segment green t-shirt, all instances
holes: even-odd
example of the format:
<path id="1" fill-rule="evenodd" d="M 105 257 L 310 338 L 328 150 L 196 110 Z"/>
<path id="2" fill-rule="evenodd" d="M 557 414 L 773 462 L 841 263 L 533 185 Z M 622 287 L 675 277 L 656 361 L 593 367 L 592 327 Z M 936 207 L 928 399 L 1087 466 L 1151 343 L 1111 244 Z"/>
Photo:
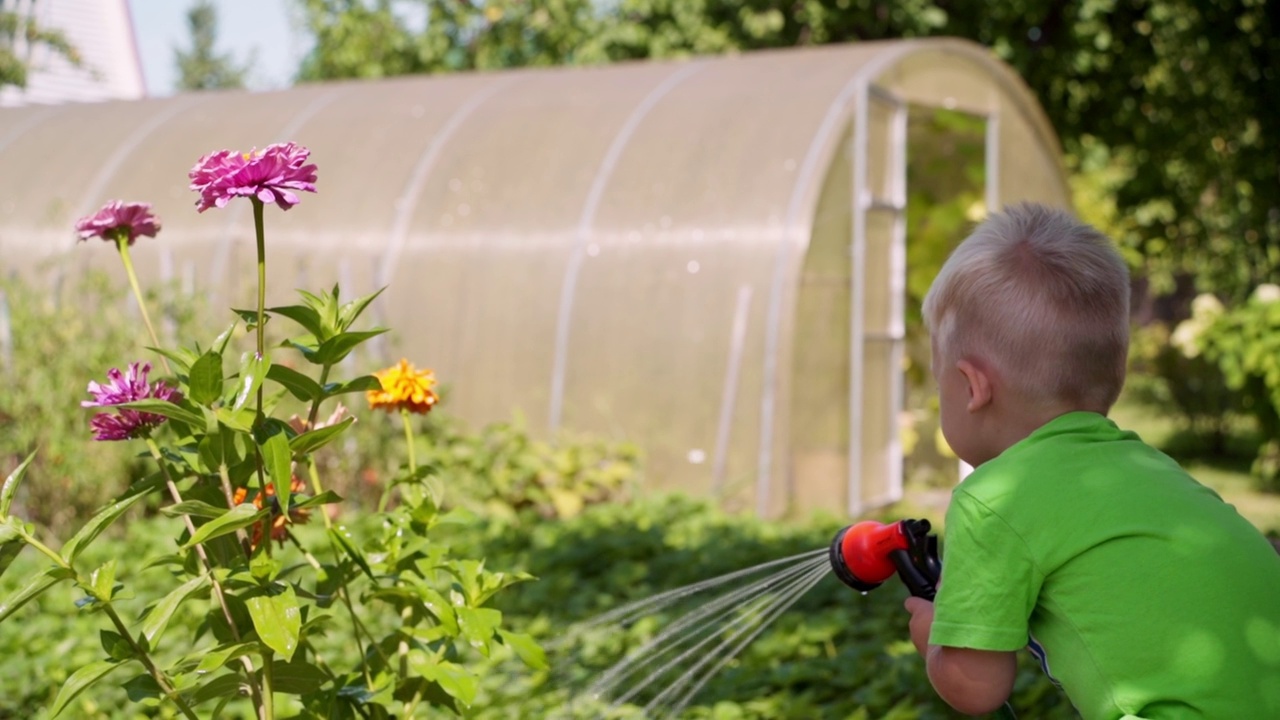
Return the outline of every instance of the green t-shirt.
<path id="1" fill-rule="evenodd" d="M 1268 541 L 1217 494 L 1195 481 L 1171 459 L 1096 413 L 1074 412 L 1058 417 L 976 470 L 954 490 L 946 518 L 942 584 L 936 598 L 931 644 L 1000 651 L 1030 649 L 1087 720 L 1191 718 L 1236 719 L 1280 718 L 1280 557 Z"/>

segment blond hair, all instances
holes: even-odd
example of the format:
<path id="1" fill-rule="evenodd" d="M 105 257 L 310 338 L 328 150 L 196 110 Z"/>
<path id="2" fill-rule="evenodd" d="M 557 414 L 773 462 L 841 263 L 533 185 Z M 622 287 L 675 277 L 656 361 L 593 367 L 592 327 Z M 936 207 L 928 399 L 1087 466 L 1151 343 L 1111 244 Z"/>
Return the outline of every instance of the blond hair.
<path id="1" fill-rule="evenodd" d="M 1036 204 L 1019 204 L 989 217 L 956 248 L 935 279 L 923 303 L 924 320 L 936 339 L 938 350 L 948 362 L 978 357 L 993 365 L 1009 388 L 1025 402 L 1065 404 L 1082 409 L 1109 410 L 1124 384 L 1129 336 L 1129 270 L 1111 241 L 1102 233 L 1063 211 Z"/>

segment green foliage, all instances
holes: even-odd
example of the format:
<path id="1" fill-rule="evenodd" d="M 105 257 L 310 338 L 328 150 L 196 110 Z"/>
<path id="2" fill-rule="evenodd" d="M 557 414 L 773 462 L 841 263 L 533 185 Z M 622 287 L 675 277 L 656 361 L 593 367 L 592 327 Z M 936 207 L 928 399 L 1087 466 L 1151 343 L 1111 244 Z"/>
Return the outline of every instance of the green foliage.
<path id="1" fill-rule="evenodd" d="M 8 2 L 0 2 L 0 87 L 11 85 L 21 88 L 26 87 L 30 66 L 32 51 L 38 47 L 44 48 L 63 59 L 74 67 L 84 68 L 84 62 L 77 48 L 72 45 L 61 31 L 44 26 L 36 20 L 30 2 L 26 12 L 21 12 Z"/>
<path id="2" fill-rule="evenodd" d="M 1240 394 L 1241 409 L 1253 417 L 1265 442 L 1259 450 L 1251 471 L 1271 490 L 1280 489 L 1280 333 L 1275 332 L 1280 325 L 1280 288 L 1275 285 L 1261 285 L 1248 301 L 1220 311 L 1201 326 L 1195 327 L 1194 343 L 1203 353 L 1205 358 L 1216 363 L 1228 386 Z"/>
<path id="3" fill-rule="evenodd" d="M 548 647 L 553 671 L 525 679 L 491 675 L 480 692 L 478 718 L 599 717 L 582 705 L 578 714 L 559 715 L 573 696 L 616 662 L 710 598 L 702 595 L 624 627 L 613 625 L 577 632 L 575 625 L 637 599 L 770 561 L 826 547 L 841 525 L 835 518 L 793 526 L 728 515 L 701 501 L 669 496 L 591 507 L 569 521 L 515 526 L 494 519 L 479 537 L 464 531 L 450 536 L 459 552 L 484 555 L 535 575 L 540 579 L 500 598 L 496 604 L 512 627 L 526 630 Z M 702 688 L 684 718 L 950 718 L 956 715 L 934 694 L 908 638 L 904 588 L 894 580 L 864 598 L 828 576 Z M 1025 656 L 1013 703 L 1021 716 L 1049 720 L 1075 717 L 1071 705 Z M 640 717 L 635 711 L 610 717 Z"/>
<path id="4" fill-rule="evenodd" d="M 216 89 L 243 88 L 246 76 L 253 63 L 252 57 L 241 66 L 230 55 L 218 54 L 215 49 L 217 41 L 217 10 L 209 0 L 200 0 L 187 11 L 187 22 L 190 33 L 190 50 L 174 48 L 174 60 L 178 70 L 177 89 L 194 91 Z"/>
<path id="5" fill-rule="evenodd" d="M 1090 0 L 1076 4 L 1046 0 L 876 3 L 869 0 L 612 0 L 492 0 L 482 3 L 441 0 L 299 0 L 316 43 L 299 76 L 304 80 L 563 64 L 592 64 L 642 58 L 669 58 L 767 48 L 928 36 L 962 37 L 983 44 L 1018 71 L 1039 99 L 1064 142 L 1072 168 L 1086 174 L 1108 199 L 1090 198 L 1090 208 L 1113 221 L 1106 224 L 1162 289 L 1168 289 L 1175 273 L 1192 273 L 1204 284 L 1238 298 L 1280 269 L 1280 185 L 1275 182 L 1274 158 L 1280 138 L 1271 117 L 1280 100 L 1280 16 L 1262 0 L 1225 0 L 1211 4 L 1182 0 Z"/>
<path id="6" fill-rule="evenodd" d="M 492 423 L 474 434 L 465 432 L 455 423 L 437 423 L 432 426 L 425 455 L 427 463 L 437 468 L 442 483 L 453 490 L 456 505 L 485 514 L 502 517 L 571 518 L 588 506 L 604 502 L 625 501 L 637 488 L 639 477 L 639 450 L 634 446 L 566 436 L 555 442 L 536 439 L 519 423 Z"/>
<path id="7" fill-rule="evenodd" d="M 87 425 L 88 411 L 79 410 L 79 402 L 90 399 L 85 389 L 89 380 L 100 377 L 106 368 L 121 365 L 129 350 L 141 344 L 145 335 L 134 318 L 135 311 L 124 293 L 101 272 L 91 272 L 72 291 L 52 292 L 38 285 L 17 280 L 0 280 L 0 312 L 7 306 L 11 339 L 0 337 L 0 347 L 11 342 L 7 375 L 20 381 L 0 383 L 0 473 L 8 472 L 27 454 L 38 448 L 31 473 L 42 481 L 26 484 L 15 501 L 19 514 L 59 535 L 68 533 L 75 518 L 87 516 L 147 472 L 136 458 L 137 451 L 115 443 L 91 443 Z M 149 294 L 149 301 L 164 305 L 173 333 L 187 333 L 199 322 L 203 311 L 195 301 L 167 291 Z M 0 368 L 5 365 L 5 354 L 0 353 Z"/>
<path id="8" fill-rule="evenodd" d="M 629 601 L 826 545 L 840 525 L 836 519 L 792 526 L 727 515 L 702 502 L 671 496 L 620 504 L 595 505 L 568 521 L 513 524 L 501 519 L 438 525 L 434 543 L 450 545 L 452 556 L 488 557 L 488 562 L 538 577 L 492 595 L 483 608 L 501 613 L 502 627 L 489 637 L 487 660 L 468 640 L 457 654 L 435 662 L 425 652 L 408 653 L 411 673 L 432 679 L 464 697 L 475 692 L 468 716 L 484 720 L 562 717 L 570 695 L 697 605 L 697 600 L 631 625 L 578 633 L 566 643 L 574 625 Z M 685 717 L 763 720 L 784 717 L 827 718 L 954 718 L 929 687 L 922 663 L 909 646 L 903 587 L 891 581 L 864 598 L 828 577 L 770 627 L 698 694 Z M 69 612 L 80 593 L 62 583 L 0 625 L 0 716 L 42 719 L 67 678 L 79 667 L 104 659 L 98 614 Z M 183 658 L 210 673 L 225 673 L 224 667 L 254 642 L 213 644 L 207 637 L 195 646 L 178 642 L 211 621 L 209 607 L 197 597 L 176 605 L 155 651 L 163 667 Z M 86 565 L 96 566 L 114 557 L 161 558 L 172 552 L 171 535 L 180 528 L 177 518 L 129 526 L 127 537 L 96 542 L 82 557 Z M 132 711 L 122 704 L 122 690 L 112 685 L 138 675 L 126 669 L 79 695 L 67 716 L 95 720 L 174 716 L 153 698 Z M 358 640 L 339 597 L 331 607 L 303 620 L 305 645 L 323 657 L 351 659 Z M 1058 720 L 1076 717 L 1067 701 L 1025 657 L 1013 701 L 1019 717 Z M 129 620 L 142 613 L 149 601 L 175 588 L 169 566 L 122 565 L 119 580 L 136 596 L 115 601 Z M 395 602 L 409 596 L 386 587 L 379 593 L 353 593 L 354 613 L 375 637 L 383 637 L 400 622 Z M 7 594 L 38 569 L 39 558 L 24 554 L 9 575 L 0 578 L 0 594 Z M 454 582 L 453 592 L 476 599 L 514 576 Z M 277 706 L 278 717 L 309 717 L 302 695 L 288 695 Z M 548 648 L 545 668 L 529 673 L 513 673 L 511 659 L 529 651 L 531 667 L 540 666 L 539 644 Z M 485 623 L 494 616 L 462 612 L 475 637 L 486 638 Z M 318 527 L 302 526 L 297 531 L 304 546 L 323 536 Z M 464 579 L 477 566 L 454 562 L 453 569 Z M 377 643 L 397 663 L 398 643 Z M 142 698 L 142 681 L 135 680 L 125 692 Z M 200 717 L 209 717 L 215 702 L 198 705 Z M 373 517 L 357 531 L 378 534 Z M 337 558 L 325 552 L 320 557 L 328 567 Z M 312 697 L 324 718 L 329 707 Z M 359 678 L 347 693 L 358 694 Z"/>

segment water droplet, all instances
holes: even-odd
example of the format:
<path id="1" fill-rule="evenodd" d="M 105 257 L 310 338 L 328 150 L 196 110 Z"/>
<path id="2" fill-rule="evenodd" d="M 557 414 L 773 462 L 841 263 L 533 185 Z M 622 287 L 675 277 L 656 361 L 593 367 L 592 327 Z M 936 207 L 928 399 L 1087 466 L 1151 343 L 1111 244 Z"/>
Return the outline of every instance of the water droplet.
<path id="1" fill-rule="evenodd" d="M 859 591 L 860 593 L 860 595 L 864 596 L 864 597 L 868 595 L 868 592 L 866 591 Z"/>

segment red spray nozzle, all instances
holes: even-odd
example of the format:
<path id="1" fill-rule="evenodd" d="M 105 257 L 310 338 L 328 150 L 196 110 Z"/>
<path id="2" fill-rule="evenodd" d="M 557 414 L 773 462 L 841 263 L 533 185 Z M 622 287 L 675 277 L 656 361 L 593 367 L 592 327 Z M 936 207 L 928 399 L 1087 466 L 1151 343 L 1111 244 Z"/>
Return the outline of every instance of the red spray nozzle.
<path id="1" fill-rule="evenodd" d="M 837 533 L 829 549 L 829 557 L 834 573 L 845 584 L 865 593 L 875 588 L 897 573 L 913 595 L 932 598 L 940 572 L 935 537 L 929 535 L 930 525 L 927 520 L 903 520 L 886 525 L 873 521 L 865 521 L 846 527 Z"/>
<path id="2" fill-rule="evenodd" d="M 835 574 L 846 584 L 858 590 L 865 592 L 877 587 L 896 573 L 897 569 L 890 555 L 893 550 L 908 550 L 909 540 L 903 531 L 901 521 L 886 525 L 873 521 L 865 521 L 843 528 L 833 540 L 830 551 L 830 557 Z"/>

